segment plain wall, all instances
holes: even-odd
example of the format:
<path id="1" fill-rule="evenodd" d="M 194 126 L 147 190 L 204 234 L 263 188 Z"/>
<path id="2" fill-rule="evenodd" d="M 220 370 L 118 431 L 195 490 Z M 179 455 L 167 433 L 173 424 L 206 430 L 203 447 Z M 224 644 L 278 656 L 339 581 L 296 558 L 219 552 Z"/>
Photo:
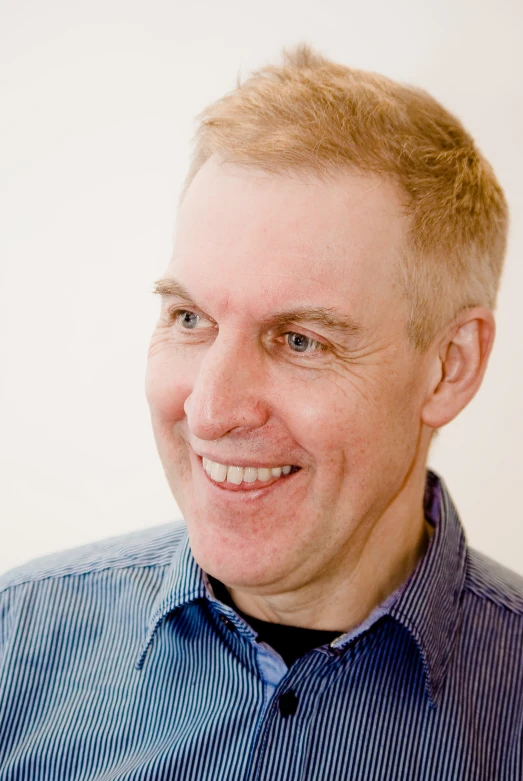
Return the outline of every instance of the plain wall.
<path id="1" fill-rule="evenodd" d="M 111 0 L 80 2 L 0 1 L 1 114 L 0 136 L 0 374 L 0 572 L 34 556 L 180 518 L 156 452 L 143 388 L 147 346 L 160 306 L 151 288 L 168 264 L 178 194 L 186 171 L 196 114 L 235 85 L 237 76 L 278 57 L 282 47 L 304 39 L 330 58 L 423 87 L 461 118 L 493 166 L 506 192 L 512 215 L 510 243 L 497 311 L 497 338 L 484 384 L 469 407 L 440 433 L 429 462 L 444 477 L 458 507 L 470 544 L 523 574 L 523 525 L 520 504 L 523 370 L 522 288 L 523 136 L 523 6 L 519 0 L 444 0 L 439 2 L 318 0 L 269 0 L 254 4 L 239 0 L 182 3 Z"/>

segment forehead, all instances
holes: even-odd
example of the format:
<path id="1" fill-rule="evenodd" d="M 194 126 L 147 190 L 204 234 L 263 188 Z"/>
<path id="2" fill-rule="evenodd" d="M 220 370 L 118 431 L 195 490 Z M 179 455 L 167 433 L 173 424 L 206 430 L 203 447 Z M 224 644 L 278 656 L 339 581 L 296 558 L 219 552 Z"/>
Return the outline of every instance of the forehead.
<path id="1" fill-rule="evenodd" d="M 228 306 L 262 311 L 266 306 L 294 303 L 314 303 L 361 309 L 370 304 L 388 306 L 391 295 L 398 296 L 393 274 L 405 241 L 406 221 L 395 186 L 374 176 L 343 172 L 327 182 L 314 177 L 269 174 L 259 170 L 222 162 L 212 158 L 199 171 L 189 188 L 178 215 L 173 256 L 168 270 L 192 292 L 212 297 L 219 305 L 220 292 L 227 293 Z"/>

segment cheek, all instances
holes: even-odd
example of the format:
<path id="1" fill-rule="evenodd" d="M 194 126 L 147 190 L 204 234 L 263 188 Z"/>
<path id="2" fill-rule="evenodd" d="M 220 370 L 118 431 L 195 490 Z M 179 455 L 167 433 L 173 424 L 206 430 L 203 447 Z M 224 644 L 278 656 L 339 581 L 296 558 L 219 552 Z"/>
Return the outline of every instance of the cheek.
<path id="1" fill-rule="evenodd" d="M 174 362 L 166 357 L 156 356 L 148 358 L 145 382 L 145 394 L 153 417 L 163 422 L 175 422 L 185 416 L 184 405 L 185 400 L 190 393 L 190 384 L 183 380 L 184 372 L 177 370 Z"/>
<path id="2" fill-rule="evenodd" d="M 309 455 L 318 470 L 333 469 L 338 472 L 346 462 L 347 454 L 364 449 L 367 432 L 367 412 L 355 398 L 340 391 L 338 387 L 324 381 L 312 380 L 306 383 L 295 384 L 288 388 L 283 398 L 283 403 L 276 412 L 280 423 Z"/>
<path id="3" fill-rule="evenodd" d="M 300 443 L 314 458 L 321 457 L 322 464 L 345 469 L 364 468 L 368 463 L 372 468 L 380 458 L 387 460 L 389 452 L 394 450 L 413 434 L 414 412 L 412 408 L 411 395 L 405 387 L 395 387 L 394 383 L 350 381 L 345 377 L 332 382 L 325 381 L 308 383 L 306 387 L 295 388 L 291 396 L 293 404 L 287 404 L 284 415 L 289 429 Z"/>
<path id="4" fill-rule="evenodd" d="M 180 381 L 180 373 L 173 368 L 173 363 L 159 356 L 153 356 L 148 359 L 145 380 L 145 394 L 150 409 L 152 429 L 158 453 L 163 464 L 167 478 L 172 490 L 177 496 L 181 486 L 190 473 L 186 450 L 179 426 L 175 425 L 184 418 L 184 401 L 189 391 L 183 385 Z"/>

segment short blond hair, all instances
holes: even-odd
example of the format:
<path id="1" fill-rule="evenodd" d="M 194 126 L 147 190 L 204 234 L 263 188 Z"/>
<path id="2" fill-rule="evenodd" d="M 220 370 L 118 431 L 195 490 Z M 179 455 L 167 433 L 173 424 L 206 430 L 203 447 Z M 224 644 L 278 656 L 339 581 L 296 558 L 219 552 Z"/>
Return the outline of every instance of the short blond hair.
<path id="1" fill-rule="evenodd" d="M 381 75 L 335 64 L 314 52 L 303 43 L 291 51 L 284 51 L 282 66 L 266 66 L 201 113 L 195 140 L 195 150 L 183 191 L 182 199 L 194 176 L 211 155 L 216 154 L 227 161 L 253 166 L 274 173 L 305 171 L 327 178 L 342 169 L 373 173 L 397 183 L 405 210 L 409 217 L 409 235 L 397 271 L 397 278 L 408 305 L 407 336 L 414 347 L 423 351 L 441 329 L 465 308 L 477 306 L 495 307 L 507 241 L 508 209 L 504 194 L 490 166 L 460 122 L 425 91 L 393 81 Z"/>

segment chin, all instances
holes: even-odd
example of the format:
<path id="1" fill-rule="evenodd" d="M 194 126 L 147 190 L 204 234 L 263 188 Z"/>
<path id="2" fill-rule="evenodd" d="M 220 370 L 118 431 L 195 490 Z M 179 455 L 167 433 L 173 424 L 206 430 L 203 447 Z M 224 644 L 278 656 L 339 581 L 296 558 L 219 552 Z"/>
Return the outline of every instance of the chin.
<path id="1" fill-rule="evenodd" d="M 238 539 L 238 535 L 234 535 L 234 541 L 225 531 L 214 529 L 198 529 L 189 522 L 188 527 L 190 545 L 194 558 L 203 571 L 228 586 L 243 587 L 253 587 L 266 585 L 274 581 L 276 575 L 274 564 L 274 559 L 267 554 L 260 556 L 260 547 L 257 541 L 251 538 Z"/>

